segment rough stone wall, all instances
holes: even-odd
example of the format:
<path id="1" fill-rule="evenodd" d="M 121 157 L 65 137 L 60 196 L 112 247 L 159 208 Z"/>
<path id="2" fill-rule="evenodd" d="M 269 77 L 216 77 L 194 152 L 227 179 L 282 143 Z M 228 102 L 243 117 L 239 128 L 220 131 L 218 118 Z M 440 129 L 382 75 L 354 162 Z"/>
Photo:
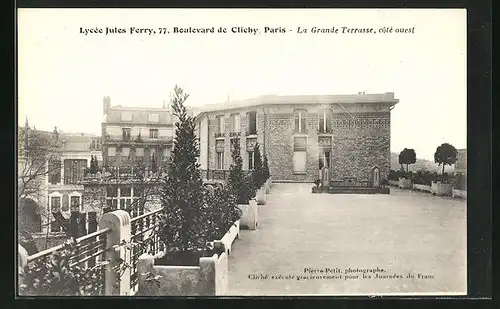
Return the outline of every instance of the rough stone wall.
<path id="1" fill-rule="evenodd" d="M 388 113 L 354 114 L 354 121 L 348 114 L 336 115 L 334 116 L 331 160 L 332 166 L 330 174 L 333 179 L 341 179 L 344 177 L 355 177 L 361 180 L 369 180 L 371 168 L 378 165 L 380 172 L 380 179 L 387 178 L 390 168 L 390 117 Z"/>
<path id="2" fill-rule="evenodd" d="M 380 179 L 387 178 L 390 167 L 390 113 L 388 109 L 376 111 L 371 110 L 366 107 L 361 108 L 354 106 L 349 109 L 353 117 L 338 108 L 333 114 L 331 125 L 332 133 L 328 136 L 332 139 L 330 150 L 332 179 L 341 179 L 345 177 L 355 177 L 361 180 L 370 180 L 370 170 L 377 165 L 380 171 Z M 319 177 L 319 171 L 318 162 L 321 151 L 318 142 L 318 110 L 316 106 L 307 107 L 306 122 L 306 132 L 299 134 L 294 133 L 295 121 L 293 112 L 295 108 L 306 108 L 302 106 L 282 106 L 268 108 L 264 110 L 257 108 L 257 140 L 261 146 L 262 155 L 266 152 L 268 157 L 270 172 L 274 180 L 284 180 L 312 182 Z M 294 173 L 293 159 L 294 141 L 295 136 L 307 137 L 307 150 L 306 173 Z M 240 142 L 244 169 L 248 169 L 248 157 L 246 145 L 247 115 L 247 110 L 240 110 L 241 135 Z M 215 149 L 216 118 L 217 113 L 211 114 L 209 146 L 210 169 L 215 169 L 216 164 Z M 231 163 L 231 157 L 229 140 L 230 126 L 229 111 L 226 116 L 226 144 L 225 166 L 227 170 Z"/>

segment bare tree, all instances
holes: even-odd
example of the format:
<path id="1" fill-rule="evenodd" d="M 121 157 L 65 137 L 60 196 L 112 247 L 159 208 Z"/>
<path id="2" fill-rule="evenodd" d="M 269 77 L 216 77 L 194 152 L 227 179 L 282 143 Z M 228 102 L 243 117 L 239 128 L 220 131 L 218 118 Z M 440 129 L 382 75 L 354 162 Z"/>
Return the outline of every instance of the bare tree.
<path id="1" fill-rule="evenodd" d="M 61 145 L 58 139 L 58 134 L 56 131 L 52 134 L 48 132 L 36 130 L 27 126 L 18 129 L 18 146 L 17 150 L 18 158 L 18 187 L 17 196 L 18 218 L 18 235 L 21 242 L 30 241 L 32 232 L 40 232 L 43 224 L 49 225 L 51 220 L 49 220 L 50 216 L 46 206 L 47 192 L 46 178 L 61 170 L 60 155 Z"/>

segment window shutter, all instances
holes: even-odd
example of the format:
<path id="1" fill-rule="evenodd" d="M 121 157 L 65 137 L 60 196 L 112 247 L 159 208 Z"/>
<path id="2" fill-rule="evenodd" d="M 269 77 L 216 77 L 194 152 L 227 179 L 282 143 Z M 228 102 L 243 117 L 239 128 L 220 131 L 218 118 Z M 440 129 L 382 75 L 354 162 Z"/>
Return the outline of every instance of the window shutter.
<path id="1" fill-rule="evenodd" d="M 301 116 L 301 133 L 305 133 L 306 131 L 306 125 L 305 112 L 302 111 L 300 112 Z"/>
<path id="2" fill-rule="evenodd" d="M 68 211 L 69 209 L 69 197 L 66 193 L 64 196 L 63 194 L 62 201 L 62 205 L 61 210 L 64 211 Z"/>
<path id="3" fill-rule="evenodd" d="M 299 132 L 299 121 L 300 123 L 299 116 L 300 118 L 299 112 L 296 112 L 295 115 L 295 131 L 298 132 Z"/>

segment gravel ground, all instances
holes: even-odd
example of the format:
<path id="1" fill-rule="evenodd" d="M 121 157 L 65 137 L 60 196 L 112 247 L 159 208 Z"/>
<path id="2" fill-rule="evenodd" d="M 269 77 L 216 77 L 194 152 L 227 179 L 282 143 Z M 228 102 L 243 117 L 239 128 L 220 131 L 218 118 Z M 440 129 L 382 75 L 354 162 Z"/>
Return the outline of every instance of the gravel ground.
<path id="1" fill-rule="evenodd" d="M 413 294 L 466 294 L 466 201 L 434 196 L 429 194 L 391 188 L 391 195 L 311 194 L 311 184 L 274 184 L 266 205 L 259 206 L 259 225 L 257 231 L 241 231 L 239 239 L 235 241 L 229 261 L 229 295 L 326 295 Z M 346 271 L 349 267 L 352 271 L 346 277 Z"/>

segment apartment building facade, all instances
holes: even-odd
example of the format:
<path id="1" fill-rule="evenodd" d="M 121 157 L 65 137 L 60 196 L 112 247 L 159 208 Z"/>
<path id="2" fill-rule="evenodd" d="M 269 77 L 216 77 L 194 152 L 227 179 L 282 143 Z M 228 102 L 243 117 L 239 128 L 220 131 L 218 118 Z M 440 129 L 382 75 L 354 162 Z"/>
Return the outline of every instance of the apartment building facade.
<path id="1" fill-rule="evenodd" d="M 360 93 L 351 95 L 263 96 L 257 98 L 221 104 L 209 105 L 196 116 L 200 142 L 200 163 L 203 170 L 227 170 L 231 163 L 231 140 L 239 138 L 244 168 L 253 169 L 254 155 L 253 151 L 255 143 L 259 143 L 262 153 L 267 155 L 271 174 L 274 180 L 312 182 L 319 178 L 319 171 L 324 165 L 330 169 L 330 179 L 341 180 L 348 177 L 364 180 L 369 179 L 374 168 L 378 169 L 380 178 L 387 178 L 390 168 L 390 112 L 399 101 L 393 93 L 371 94 Z"/>

